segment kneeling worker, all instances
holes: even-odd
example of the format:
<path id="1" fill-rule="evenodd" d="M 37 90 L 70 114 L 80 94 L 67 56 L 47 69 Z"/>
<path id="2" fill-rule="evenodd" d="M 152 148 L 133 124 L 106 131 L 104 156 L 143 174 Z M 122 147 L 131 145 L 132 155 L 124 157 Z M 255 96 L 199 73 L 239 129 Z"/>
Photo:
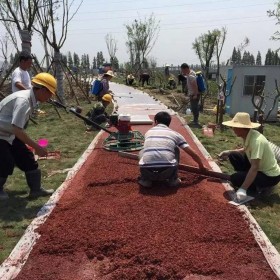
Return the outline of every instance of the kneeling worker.
<path id="1" fill-rule="evenodd" d="M 108 122 L 109 119 L 107 114 L 106 109 L 112 101 L 112 95 L 108 94 L 106 94 L 102 96 L 101 102 L 97 102 L 93 107 L 92 110 L 88 112 L 86 116 L 92 121 L 100 125 L 100 124 Z M 87 131 L 92 131 L 97 129 L 99 128 L 95 127 L 88 122 L 88 123 L 85 124 L 91 126 L 87 128 Z"/>
<path id="2" fill-rule="evenodd" d="M 222 160 L 228 158 L 235 171 L 231 176 L 230 180 L 233 185 L 233 187 L 237 189 L 236 196 L 238 201 L 244 201 L 248 195 L 254 196 L 263 193 L 269 193 L 272 188 L 280 182 L 280 168 L 268 140 L 259 132 L 253 128 L 258 128 L 261 124 L 251 122 L 249 113 L 238 112 L 231 121 L 226 121 L 222 124 L 232 128 L 237 137 L 241 137 L 244 142 L 243 148 L 232 150 L 227 150 L 220 153 L 219 156 Z"/>
<path id="3" fill-rule="evenodd" d="M 179 152 L 179 148 L 183 149 L 186 153 L 190 155 L 199 166 L 200 169 L 206 169 L 202 161 L 195 151 L 190 147 L 182 135 L 175 131 L 169 128 L 171 121 L 171 117 L 169 113 L 163 111 L 157 113 L 154 118 L 155 126 L 146 132 L 145 136 L 144 147 L 139 154 L 140 159 L 139 163 L 141 176 L 138 182 L 142 187 L 151 187 L 153 181 L 163 181 L 167 180 L 169 186 L 174 187 L 178 186 L 181 181 L 177 176 L 180 153 Z"/>
<path id="4" fill-rule="evenodd" d="M 3 188 L 8 176 L 12 175 L 15 165 L 25 173 L 26 180 L 30 189 L 29 198 L 51 195 L 55 190 L 46 190 L 41 185 L 41 171 L 38 167 L 38 163 L 35 159 L 34 154 L 27 148 L 26 144 L 33 148 L 38 156 L 47 156 L 47 150 L 39 145 L 27 135 L 24 129 L 30 117 L 36 108 L 37 102 L 46 102 L 54 95 L 57 87 L 56 79 L 51 75 L 47 73 L 38 73 L 32 80 L 32 89 L 18 91 L 4 98 L 0 103 L 0 200 L 8 199 L 8 195 L 3 189 Z"/>

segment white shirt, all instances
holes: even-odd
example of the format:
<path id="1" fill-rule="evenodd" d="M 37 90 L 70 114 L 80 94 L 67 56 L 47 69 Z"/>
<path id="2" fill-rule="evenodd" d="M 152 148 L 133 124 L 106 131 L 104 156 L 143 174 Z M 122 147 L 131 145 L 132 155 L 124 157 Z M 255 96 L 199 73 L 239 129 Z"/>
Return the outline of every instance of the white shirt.
<path id="1" fill-rule="evenodd" d="M 31 81 L 30 76 L 28 72 L 29 71 L 24 70 L 19 67 L 18 67 L 13 71 L 12 76 L 12 91 L 13 93 L 20 90 L 20 89 L 16 87 L 16 83 L 19 82 L 23 84 L 26 89 L 30 89 L 31 87 Z"/>
<path id="2" fill-rule="evenodd" d="M 27 90 L 22 90 L 9 95 L 3 99 L 0 103 L 0 139 L 7 140 L 11 145 L 15 137 L 15 136 L 12 132 L 13 125 L 23 129 L 26 123 L 29 119 L 36 105 L 36 101 L 34 93 L 32 89 Z"/>
<path id="3" fill-rule="evenodd" d="M 147 167 L 163 167 L 176 166 L 178 163 L 175 157 L 175 148 L 178 147 L 183 149 L 189 146 L 188 144 L 182 135 L 163 124 L 158 124 L 146 132 L 145 137 L 144 148 L 140 152 L 140 158 L 139 165 Z"/>

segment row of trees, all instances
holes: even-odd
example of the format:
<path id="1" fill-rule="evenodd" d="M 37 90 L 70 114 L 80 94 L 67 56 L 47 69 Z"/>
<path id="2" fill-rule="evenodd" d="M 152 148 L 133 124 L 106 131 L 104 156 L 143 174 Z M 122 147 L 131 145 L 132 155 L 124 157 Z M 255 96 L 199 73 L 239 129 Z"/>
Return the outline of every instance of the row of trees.
<path id="1" fill-rule="evenodd" d="M 262 58 L 260 52 L 258 51 L 256 59 L 255 58 L 253 54 L 250 54 L 250 52 L 244 51 L 243 55 L 241 55 L 241 52 L 239 48 L 237 51 L 235 47 L 234 47 L 231 59 L 231 63 L 237 65 L 263 65 L 262 62 Z M 278 54 L 278 51 L 273 51 L 269 48 L 268 50 L 265 57 L 264 65 L 280 65 L 280 58 Z"/>
<path id="2" fill-rule="evenodd" d="M 55 0 L 20 0 L 16 1 L 4 0 L 0 0 L 0 20 L 4 25 L 10 40 L 14 41 L 15 47 L 19 51 L 17 42 L 16 41 L 15 30 L 18 30 L 21 40 L 22 50 L 28 50 L 31 54 L 31 41 L 33 33 L 36 32 L 41 35 L 45 51 L 45 56 L 47 67 L 51 62 L 55 67 L 56 77 L 58 81 L 58 92 L 63 94 L 63 90 L 62 86 L 63 76 L 61 62 L 65 62 L 69 67 L 94 68 L 98 68 L 103 64 L 105 60 L 102 52 L 98 52 L 96 57 L 94 57 L 91 64 L 88 54 L 83 54 L 81 58 L 75 53 L 64 55 L 59 52 L 67 37 L 68 24 L 77 12 L 83 0 L 76 0 L 80 3 L 75 10 L 70 15 L 70 10 L 74 1 L 64 0 L 59 1 Z M 133 70 L 136 74 L 146 68 L 156 66 L 156 59 L 148 57 L 158 37 L 160 29 L 159 24 L 152 13 L 150 17 L 143 19 L 135 20 L 130 24 L 125 25 L 127 36 L 127 40 L 126 45 L 128 49 L 129 61 L 124 64 L 127 71 Z M 220 58 L 227 35 L 227 31 L 224 26 L 221 30 L 215 29 L 199 36 L 193 43 L 193 48 L 200 61 L 201 67 L 207 76 L 211 66 L 214 62 L 218 66 L 217 77 L 219 77 L 219 72 Z M 241 55 L 244 49 L 248 45 L 249 41 L 246 37 L 244 42 L 239 46 L 233 50 L 233 54 L 231 59 L 234 63 L 253 64 L 261 65 L 261 55 L 258 53 L 256 60 L 253 55 L 246 51 Z M 119 64 L 116 56 L 117 46 L 117 41 L 108 33 L 105 38 L 111 64 L 118 70 Z M 271 51 L 267 54 L 265 64 L 279 64 L 278 54 Z M 279 12 L 279 2 L 276 11 L 269 11 L 268 15 L 276 18 L 280 23 Z M 275 33 L 275 38 L 280 34 Z M 59 23 L 61 27 L 59 31 Z"/>

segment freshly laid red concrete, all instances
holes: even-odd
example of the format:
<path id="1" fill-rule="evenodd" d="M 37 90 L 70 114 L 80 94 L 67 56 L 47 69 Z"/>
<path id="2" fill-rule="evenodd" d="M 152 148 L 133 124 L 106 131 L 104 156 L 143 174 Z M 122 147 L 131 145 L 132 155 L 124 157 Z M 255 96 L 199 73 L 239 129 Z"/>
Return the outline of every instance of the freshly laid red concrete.
<path id="1" fill-rule="evenodd" d="M 178 188 L 169 188 L 162 183 L 149 190 L 141 189 L 137 183 L 139 172 L 136 161 L 119 157 L 116 153 L 103 150 L 100 142 L 77 175 L 48 219 L 39 229 L 41 236 L 31 253 L 24 267 L 16 279 L 41 280 L 85 280 L 100 279 L 104 280 L 172 279 L 255 279 L 262 280 L 277 279 L 264 257 L 238 208 L 228 204 L 224 196 L 224 188 L 221 183 L 195 174 L 181 173 L 182 185 Z M 193 141 L 177 118 L 173 118 L 171 127 L 183 134 L 192 146 Z M 195 165 L 192 159 L 182 153 L 181 163 Z M 150 126 L 135 126 L 137 130 L 147 130 Z"/>

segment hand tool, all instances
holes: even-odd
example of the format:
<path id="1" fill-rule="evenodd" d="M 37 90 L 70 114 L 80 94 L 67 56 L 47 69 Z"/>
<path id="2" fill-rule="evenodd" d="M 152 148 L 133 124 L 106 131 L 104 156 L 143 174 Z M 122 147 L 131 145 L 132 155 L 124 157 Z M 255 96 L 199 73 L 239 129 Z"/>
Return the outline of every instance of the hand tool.
<path id="1" fill-rule="evenodd" d="M 230 175 L 219 172 L 214 171 L 205 169 L 205 170 L 192 166 L 183 164 L 179 164 L 177 168 L 181 171 L 185 171 L 194 173 L 205 176 L 209 177 L 216 178 L 224 180 L 228 180 L 230 179 Z M 138 154 L 129 153 L 127 152 L 119 151 L 118 154 L 119 156 L 132 159 L 137 160 L 139 159 Z"/>
<path id="2" fill-rule="evenodd" d="M 118 131 L 111 131 L 79 113 L 82 111 L 80 107 L 75 108 L 73 107 L 68 108 L 68 107 L 55 100 L 50 99 L 48 103 L 49 103 L 59 108 L 65 108 L 66 112 L 70 112 L 87 123 L 88 123 L 94 127 L 105 131 L 110 135 L 104 140 L 103 144 L 103 148 L 107 150 L 114 151 L 128 151 L 141 150 L 143 147 L 144 137 L 139 131 L 135 131 L 131 129 L 130 122 L 130 118 L 124 120 L 122 119 L 128 116 L 113 114 L 109 118 L 111 123 Z"/>

